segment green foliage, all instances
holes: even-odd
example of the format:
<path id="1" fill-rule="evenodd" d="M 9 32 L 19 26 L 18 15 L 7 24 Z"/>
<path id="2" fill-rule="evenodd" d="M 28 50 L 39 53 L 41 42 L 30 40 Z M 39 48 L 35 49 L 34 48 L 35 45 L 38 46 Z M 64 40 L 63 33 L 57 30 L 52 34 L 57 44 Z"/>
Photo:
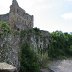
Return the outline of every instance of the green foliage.
<path id="1" fill-rule="evenodd" d="M 0 21 L 0 36 L 3 35 L 4 36 L 8 34 L 9 32 L 10 34 L 10 28 L 8 23 L 6 22 Z"/>
<path id="2" fill-rule="evenodd" d="M 40 29 L 36 27 L 34 28 L 33 29 L 37 32 L 41 31 L 40 30 Z"/>
<path id="3" fill-rule="evenodd" d="M 43 68 L 47 67 L 49 59 L 48 54 L 46 51 L 44 54 L 38 54 L 39 62 L 41 68 Z"/>
<path id="4" fill-rule="evenodd" d="M 40 29 L 36 27 L 37 28 L 33 28 L 34 32 L 36 35 L 40 35 L 41 33 L 40 34 Z"/>
<path id="5" fill-rule="evenodd" d="M 67 33 L 63 33 L 60 31 L 55 31 L 57 32 L 53 32 L 51 33 L 51 37 L 52 41 L 51 39 L 51 44 L 49 48 L 48 53 L 49 57 L 54 58 L 63 58 L 68 57 L 72 55 L 72 35 Z"/>
<path id="6" fill-rule="evenodd" d="M 20 61 L 21 63 L 21 68 L 20 72 L 39 72 L 39 66 L 38 59 L 36 54 L 30 47 L 28 43 L 23 43 L 21 46 L 21 55 L 20 53 L 21 57 Z"/>

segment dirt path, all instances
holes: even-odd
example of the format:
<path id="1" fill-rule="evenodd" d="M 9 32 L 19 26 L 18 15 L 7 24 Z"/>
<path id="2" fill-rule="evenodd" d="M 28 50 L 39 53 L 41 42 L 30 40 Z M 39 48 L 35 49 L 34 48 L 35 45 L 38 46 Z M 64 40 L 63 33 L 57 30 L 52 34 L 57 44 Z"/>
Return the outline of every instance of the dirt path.
<path id="1" fill-rule="evenodd" d="M 61 60 L 53 61 L 49 66 L 49 68 L 55 72 L 72 72 L 72 59 L 69 59 L 65 60 Z"/>
<path id="2" fill-rule="evenodd" d="M 41 69 L 41 72 L 55 72 L 49 69 Z"/>

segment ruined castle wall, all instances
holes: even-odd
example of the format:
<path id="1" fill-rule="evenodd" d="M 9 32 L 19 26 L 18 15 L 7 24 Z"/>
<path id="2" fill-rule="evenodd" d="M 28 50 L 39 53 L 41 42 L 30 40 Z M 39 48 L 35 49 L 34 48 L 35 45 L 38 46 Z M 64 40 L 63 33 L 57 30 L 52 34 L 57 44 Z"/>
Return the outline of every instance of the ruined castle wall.
<path id="1" fill-rule="evenodd" d="M 37 53 L 42 53 L 43 54 L 47 52 L 48 50 L 51 39 L 50 37 L 50 33 L 46 31 L 40 31 L 42 30 L 37 31 L 33 30 L 28 30 L 24 32 L 25 33 L 23 37 L 22 36 L 20 37 L 22 41 L 20 42 L 23 43 L 27 42 L 27 43 L 31 45 L 29 46 L 33 49 L 35 49 L 33 50 Z M 21 34 L 23 35 L 23 33 Z"/>
<path id="2" fill-rule="evenodd" d="M 23 30 L 33 28 L 33 15 L 29 15 L 29 14 L 24 11 L 26 10 L 23 10 L 23 9 L 19 7 L 18 3 L 14 0 L 13 1 L 13 2 L 11 6 L 10 7 L 10 12 L 9 13 L 4 15 L 0 15 L 0 20 L 4 21 L 8 21 L 12 29 L 16 29 Z"/>
<path id="3" fill-rule="evenodd" d="M 13 33 L 15 34 L 7 34 L 7 36 L 2 37 L 4 36 L 0 37 L 0 62 L 5 62 L 14 66 L 19 70 L 20 64 L 20 56 L 21 44 L 24 44 L 26 42 L 31 45 L 30 46 L 37 54 L 41 53 L 42 54 L 46 53 L 48 51 L 48 47 L 50 43 L 50 36 L 49 32 L 45 31 L 39 31 L 41 30 L 37 31 L 34 30 L 34 29 L 30 30 L 32 29 L 28 30 L 22 32 L 18 34 Z"/>
<path id="4" fill-rule="evenodd" d="M 30 29 L 30 28 L 33 28 L 33 16 L 29 15 L 29 14 L 23 12 L 23 13 L 20 12 L 20 13 L 13 13 L 13 12 L 10 12 L 10 14 L 9 14 L 9 21 L 12 28 L 15 28 L 16 29 L 16 28 L 19 28 L 20 30 L 24 30 L 24 29 Z M 24 16 L 22 14 L 24 13 Z M 21 13 L 21 14 L 20 13 Z M 22 16 L 21 16 L 22 15 Z"/>
<path id="5" fill-rule="evenodd" d="M 7 36 L 6 36 L 2 37 L 4 36 L 0 37 L 0 62 L 5 62 L 14 66 L 18 69 L 20 67 L 19 58 L 18 59 L 19 55 L 19 50 L 20 52 L 19 47 L 19 36 L 15 35 L 17 36 L 9 35 Z"/>
<path id="6" fill-rule="evenodd" d="M 24 11 L 26 10 L 24 10 L 17 5 L 19 4 L 15 5 L 14 4 L 10 6 L 9 20 L 9 22 L 12 28 L 15 29 L 23 30 L 33 28 L 33 15 L 29 15 L 29 14 Z"/>
<path id="7" fill-rule="evenodd" d="M 0 21 L 7 21 L 8 23 L 9 19 L 9 13 L 2 15 L 0 15 Z"/>
<path id="8" fill-rule="evenodd" d="M 24 27 L 25 30 L 27 28 L 33 28 L 33 21 L 30 15 L 26 15 L 26 13 L 24 17 L 23 17 L 17 14 L 16 13 L 17 21 L 16 20 L 17 24 L 16 22 L 17 27 L 18 27 L 21 29 L 22 29 L 23 29 L 23 28 L 22 28 L 20 28 L 20 25 L 22 27 Z"/>
<path id="9" fill-rule="evenodd" d="M 13 65 L 18 68 L 19 68 L 20 64 L 19 59 L 19 51 L 20 51 L 19 47 L 19 43 L 20 39 L 19 35 L 14 35 L 10 34 L 8 35 L 3 37 L 2 35 L 2 39 L 0 36 L 0 62 L 6 62 Z M 6 14 L 2 15 L 0 15 L 0 20 L 9 22 L 11 28 L 15 29 L 13 30 L 18 29 L 23 30 L 31 28 L 33 28 L 33 16 L 28 14 L 21 8 L 20 8 L 16 2 L 16 0 L 12 0 L 14 1 L 10 8 L 10 12 Z"/>

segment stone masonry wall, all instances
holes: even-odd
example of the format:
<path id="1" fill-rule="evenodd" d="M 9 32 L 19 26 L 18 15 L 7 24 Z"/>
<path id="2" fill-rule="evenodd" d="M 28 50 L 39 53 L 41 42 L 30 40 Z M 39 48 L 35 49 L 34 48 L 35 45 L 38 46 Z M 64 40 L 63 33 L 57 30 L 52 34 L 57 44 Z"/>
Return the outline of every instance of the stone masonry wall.
<path id="1" fill-rule="evenodd" d="M 15 36 L 10 34 L 7 36 L 1 37 L 0 40 L 0 62 L 5 62 L 14 66 L 15 66 L 18 70 L 20 66 L 19 57 L 18 59 L 19 55 L 19 50 L 20 52 L 19 47 L 19 36 L 17 35 Z"/>
<path id="2" fill-rule="evenodd" d="M 51 40 L 49 32 L 45 31 L 43 31 L 39 30 L 38 32 L 33 29 L 31 30 L 27 30 L 27 31 L 23 33 L 23 30 L 22 32 L 22 36 L 20 37 L 21 41 L 20 39 L 21 43 L 28 42 L 26 43 L 30 44 L 31 48 L 33 48 L 36 53 L 37 53 L 41 52 L 42 54 L 47 52 L 49 47 L 50 41 L 51 41 L 50 38 Z M 24 35 L 24 33 L 25 33 L 25 34 Z"/>
<path id="3" fill-rule="evenodd" d="M 0 15 L 0 21 L 7 21 L 8 23 L 9 19 L 9 13 L 2 15 Z"/>
<path id="4" fill-rule="evenodd" d="M 17 68 L 18 71 L 20 67 L 20 51 L 21 49 L 20 48 L 21 44 L 27 42 L 34 51 L 38 54 L 41 53 L 39 54 L 43 54 L 47 52 L 48 50 L 48 49 L 50 42 L 50 36 L 49 32 L 45 31 L 41 31 L 39 30 L 38 32 L 33 29 L 29 29 L 31 30 L 26 30 L 19 32 L 21 33 L 17 32 L 19 34 L 13 33 L 15 34 L 7 34 L 7 36 L 2 37 L 4 36 L 0 37 L 0 62 L 5 62 L 14 66 Z"/>
<path id="5" fill-rule="evenodd" d="M 16 0 L 13 0 L 12 5 L 10 7 L 10 12 L 4 15 L 0 15 L 0 22 L 1 20 L 4 21 L 10 22 L 9 23 L 12 29 L 23 30 L 33 28 L 33 15 L 29 15 L 29 14 L 25 12 L 26 11 L 19 7 L 19 6 Z"/>
<path id="6" fill-rule="evenodd" d="M 20 33 L 19 35 L 15 34 L 16 35 L 12 34 L 7 34 L 7 36 L 1 37 L 0 38 L 0 62 L 5 62 L 14 66 L 18 69 L 19 69 L 20 65 L 20 63 L 19 58 L 20 60 L 19 56 L 20 48 L 20 43 L 28 42 L 26 43 L 30 44 L 30 47 L 34 49 L 34 51 L 38 53 L 41 52 L 42 54 L 48 50 L 48 48 L 50 41 L 50 36 L 49 32 L 45 31 L 41 31 L 36 29 L 33 29 L 33 16 L 28 14 L 21 8 L 19 6 L 16 0 L 13 0 L 12 5 L 10 7 L 10 12 L 8 14 L 4 15 L 0 15 L 0 20 L 7 21 L 9 22 L 10 26 L 12 31 L 15 31 L 20 32 Z M 19 30 L 21 31 L 16 31 L 18 30 Z"/>

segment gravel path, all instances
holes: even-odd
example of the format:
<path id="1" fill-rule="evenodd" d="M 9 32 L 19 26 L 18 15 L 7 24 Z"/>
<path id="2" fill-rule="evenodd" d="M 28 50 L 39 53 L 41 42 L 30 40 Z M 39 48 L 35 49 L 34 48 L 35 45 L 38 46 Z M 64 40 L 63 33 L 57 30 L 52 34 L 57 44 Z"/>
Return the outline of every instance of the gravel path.
<path id="1" fill-rule="evenodd" d="M 41 69 L 41 72 L 55 72 L 49 69 Z"/>
<path id="2" fill-rule="evenodd" d="M 72 72 L 72 60 L 56 60 L 58 61 L 53 61 L 49 66 L 49 68 L 55 72 Z"/>

